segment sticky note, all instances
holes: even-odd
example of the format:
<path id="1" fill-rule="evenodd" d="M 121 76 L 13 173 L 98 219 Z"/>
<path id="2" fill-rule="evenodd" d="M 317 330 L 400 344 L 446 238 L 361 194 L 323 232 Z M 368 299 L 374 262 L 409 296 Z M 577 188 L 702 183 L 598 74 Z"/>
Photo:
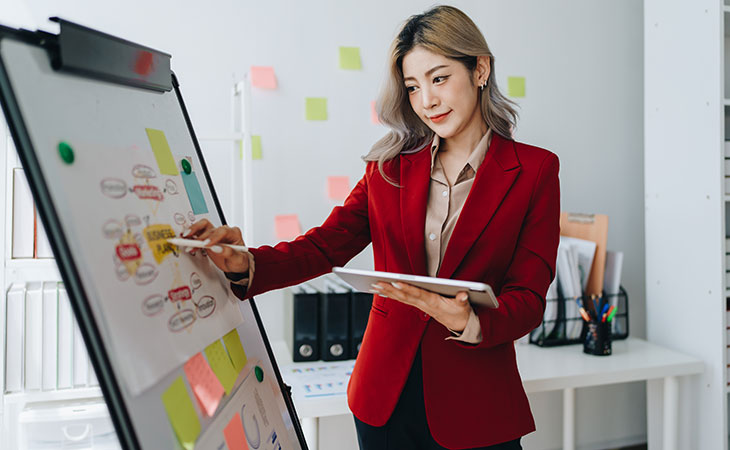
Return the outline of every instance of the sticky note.
<path id="1" fill-rule="evenodd" d="M 340 68 L 350 70 L 359 70 L 362 68 L 361 64 L 360 51 L 359 47 L 344 47 L 340 46 L 339 50 Z"/>
<path id="2" fill-rule="evenodd" d="M 275 228 L 276 238 L 282 240 L 290 240 L 295 238 L 301 234 L 301 230 L 298 217 L 296 214 L 291 214 L 287 215 L 279 215 L 275 216 Z"/>
<path id="3" fill-rule="evenodd" d="M 213 371 L 219 379 L 225 390 L 226 394 L 230 394 L 234 386 L 238 373 L 235 369 L 224 347 L 220 340 L 217 340 L 205 348 L 205 354 L 209 364 Z"/>
<path id="4" fill-rule="evenodd" d="M 346 199 L 350 191 L 349 181 L 349 177 L 345 176 L 329 176 L 328 179 L 328 195 L 330 199 L 339 201 Z"/>
<path id="5" fill-rule="evenodd" d="M 378 124 L 382 123 L 379 120 L 376 108 L 376 100 L 375 102 L 374 100 L 370 102 L 370 110 L 371 122 L 374 124 Z"/>
<path id="6" fill-rule="evenodd" d="M 239 142 L 239 159 L 243 159 L 244 150 L 243 149 L 243 140 L 242 140 L 240 141 Z"/>
<path id="7" fill-rule="evenodd" d="M 242 422 L 239 412 L 236 412 L 224 429 L 224 436 L 228 450 L 248 450 L 248 444 L 247 444 Z"/>
<path id="8" fill-rule="evenodd" d="M 193 450 L 195 441 L 201 432 L 201 426 L 192 402 L 189 396 L 182 377 L 178 376 L 174 381 L 161 396 L 162 401 L 173 429 L 182 447 L 187 450 Z"/>
<path id="9" fill-rule="evenodd" d="M 163 131 L 149 128 L 147 128 L 146 131 L 147 135 L 161 174 L 174 175 L 178 175 L 178 170 L 165 135 Z"/>
<path id="10" fill-rule="evenodd" d="M 327 120 L 327 98 L 310 98 L 306 98 L 306 120 Z"/>
<path id="11" fill-rule="evenodd" d="M 247 358 L 240 339 L 237 329 L 234 328 L 222 338 L 231 360 L 237 373 L 241 372 L 246 364 Z"/>
<path id="12" fill-rule="evenodd" d="M 262 160 L 262 149 L 261 136 L 257 135 L 251 135 L 252 160 Z"/>
<path id="13" fill-rule="evenodd" d="M 194 394 L 197 399 L 202 410 L 210 417 L 214 415 L 222 397 L 224 392 L 224 388 L 214 373 L 201 353 L 198 353 L 184 364 L 184 370 Z"/>
<path id="14" fill-rule="evenodd" d="M 195 171 L 188 174 L 183 172 L 181 175 L 186 192 L 194 214 L 203 214 L 209 212 L 199 183 Z"/>
<path id="15" fill-rule="evenodd" d="M 277 83 L 273 67 L 269 66 L 251 66 L 250 71 L 252 86 L 264 89 L 277 89 Z"/>
<path id="16" fill-rule="evenodd" d="M 525 97 L 525 77 L 508 77 L 508 96 L 513 97 Z"/>
<path id="17" fill-rule="evenodd" d="M 170 225 L 164 224 L 155 224 L 144 228 L 143 233 L 157 263 L 160 264 L 165 258 L 167 256 L 174 253 L 175 247 L 174 245 L 167 242 L 167 239 L 176 237 L 175 231 Z"/>

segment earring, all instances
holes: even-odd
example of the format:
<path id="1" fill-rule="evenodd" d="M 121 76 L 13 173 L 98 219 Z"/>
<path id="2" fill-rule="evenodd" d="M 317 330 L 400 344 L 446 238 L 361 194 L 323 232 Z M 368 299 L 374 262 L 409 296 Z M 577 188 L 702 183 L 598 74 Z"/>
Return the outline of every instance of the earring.
<path id="1" fill-rule="evenodd" d="M 483 92 L 484 89 L 487 85 L 487 80 L 485 80 L 483 84 L 480 87 L 480 88 Z"/>

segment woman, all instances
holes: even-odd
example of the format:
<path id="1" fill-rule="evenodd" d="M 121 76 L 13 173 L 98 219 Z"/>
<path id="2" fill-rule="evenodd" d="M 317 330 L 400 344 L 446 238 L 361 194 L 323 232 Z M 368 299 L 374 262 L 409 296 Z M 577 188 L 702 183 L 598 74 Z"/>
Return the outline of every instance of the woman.
<path id="1" fill-rule="evenodd" d="M 354 415 L 361 449 L 521 449 L 520 438 L 536 429 L 516 365 L 513 342 L 541 323 L 546 291 L 553 277 L 559 236 L 558 158 L 548 151 L 512 141 L 511 134 L 517 115 L 495 86 L 494 59 L 480 31 L 466 15 L 454 7 L 439 6 L 409 19 L 391 46 L 389 79 L 378 102 L 380 120 L 392 129 L 366 156 L 367 171 L 341 207 L 335 208 L 324 223 L 292 241 L 237 252 L 225 247 L 220 253 L 207 252 L 214 263 L 229 275 L 234 293 L 242 299 L 309 280 L 347 262 L 372 242 L 375 270 L 488 282 L 498 294 L 500 306 L 494 310 L 470 305 L 465 291 L 450 299 L 403 283 L 378 284 L 361 349 L 348 388 L 348 403 Z M 202 221 L 193 225 L 186 236 L 209 240 L 209 246 L 219 242 L 243 244 L 240 230 Z"/>

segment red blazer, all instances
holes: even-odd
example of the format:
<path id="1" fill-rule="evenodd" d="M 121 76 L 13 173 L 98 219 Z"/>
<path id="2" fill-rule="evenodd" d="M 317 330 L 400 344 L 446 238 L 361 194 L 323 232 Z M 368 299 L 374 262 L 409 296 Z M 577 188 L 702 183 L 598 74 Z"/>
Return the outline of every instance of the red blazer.
<path id="1" fill-rule="evenodd" d="M 483 341 L 476 345 L 445 339 L 451 332 L 416 308 L 375 295 L 361 349 L 348 387 L 348 403 L 354 415 L 367 424 L 380 427 L 387 422 L 399 398 L 419 345 L 422 350 L 424 396 L 427 419 L 433 438 L 444 447 L 457 449 L 487 446 L 517 438 L 536 430 L 516 364 L 513 342 L 535 328 L 542 321 L 545 294 L 554 275 L 559 233 L 560 200 L 557 156 L 546 150 L 522 144 L 494 134 L 488 151 L 476 177 L 444 255 L 438 277 L 486 282 L 496 290 L 500 306 L 495 310 L 474 306 L 481 324 Z M 331 271 L 333 266 L 342 266 L 372 242 L 375 270 L 421 275 L 426 275 L 424 236 L 426 206 L 430 179 L 430 145 L 426 145 L 420 152 L 400 156 L 385 164 L 386 173 L 403 188 L 394 187 L 382 178 L 375 163 L 368 163 L 365 176 L 359 181 L 341 207 L 336 207 L 324 223 L 292 241 L 252 249 L 257 270 L 248 291 L 232 284 L 234 291 L 241 299 L 302 282 Z"/>

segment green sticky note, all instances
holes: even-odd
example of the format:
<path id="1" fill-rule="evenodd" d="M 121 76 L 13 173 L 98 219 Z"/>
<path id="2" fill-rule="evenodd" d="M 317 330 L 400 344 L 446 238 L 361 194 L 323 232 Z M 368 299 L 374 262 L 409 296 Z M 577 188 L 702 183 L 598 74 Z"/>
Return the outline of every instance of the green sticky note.
<path id="1" fill-rule="evenodd" d="M 196 440 L 200 433 L 201 427 L 200 423 L 182 377 L 178 376 L 174 381 L 161 396 L 162 401 L 173 429 L 182 447 L 188 450 L 192 450 Z"/>
<path id="2" fill-rule="evenodd" d="M 226 394 L 230 394 L 234 386 L 238 373 L 235 369 L 221 341 L 217 340 L 205 348 L 205 354 L 209 364 L 225 389 Z"/>
<path id="3" fill-rule="evenodd" d="M 246 364 L 247 358 L 240 339 L 237 329 L 234 328 L 222 338 L 229 356 L 237 372 L 240 373 Z"/>
<path id="4" fill-rule="evenodd" d="M 525 77 L 508 77 L 508 96 L 513 97 L 525 97 Z"/>
<path id="5" fill-rule="evenodd" d="M 184 172 L 179 175 L 181 175 L 192 210 L 195 215 L 208 213 L 207 205 L 195 172 L 191 172 L 190 175 Z"/>
<path id="6" fill-rule="evenodd" d="M 251 135 L 252 155 L 252 160 L 262 160 L 262 149 L 261 136 L 257 135 Z"/>
<path id="7" fill-rule="evenodd" d="M 163 131 L 147 128 L 146 130 L 149 141 L 158 165 L 159 170 L 161 174 L 172 175 L 178 175 L 178 170 L 167 140 Z"/>
<path id="8" fill-rule="evenodd" d="M 327 120 L 327 98 L 306 98 L 306 120 Z"/>
<path id="9" fill-rule="evenodd" d="M 239 141 L 239 159 L 243 160 L 243 152 L 244 154 L 243 147 L 243 140 Z"/>
<path id="10" fill-rule="evenodd" d="M 339 47 L 340 67 L 341 69 L 354 70 L 359 70 L 362 68 L 361 64 L 360 51 L 359 47 Z"/>

